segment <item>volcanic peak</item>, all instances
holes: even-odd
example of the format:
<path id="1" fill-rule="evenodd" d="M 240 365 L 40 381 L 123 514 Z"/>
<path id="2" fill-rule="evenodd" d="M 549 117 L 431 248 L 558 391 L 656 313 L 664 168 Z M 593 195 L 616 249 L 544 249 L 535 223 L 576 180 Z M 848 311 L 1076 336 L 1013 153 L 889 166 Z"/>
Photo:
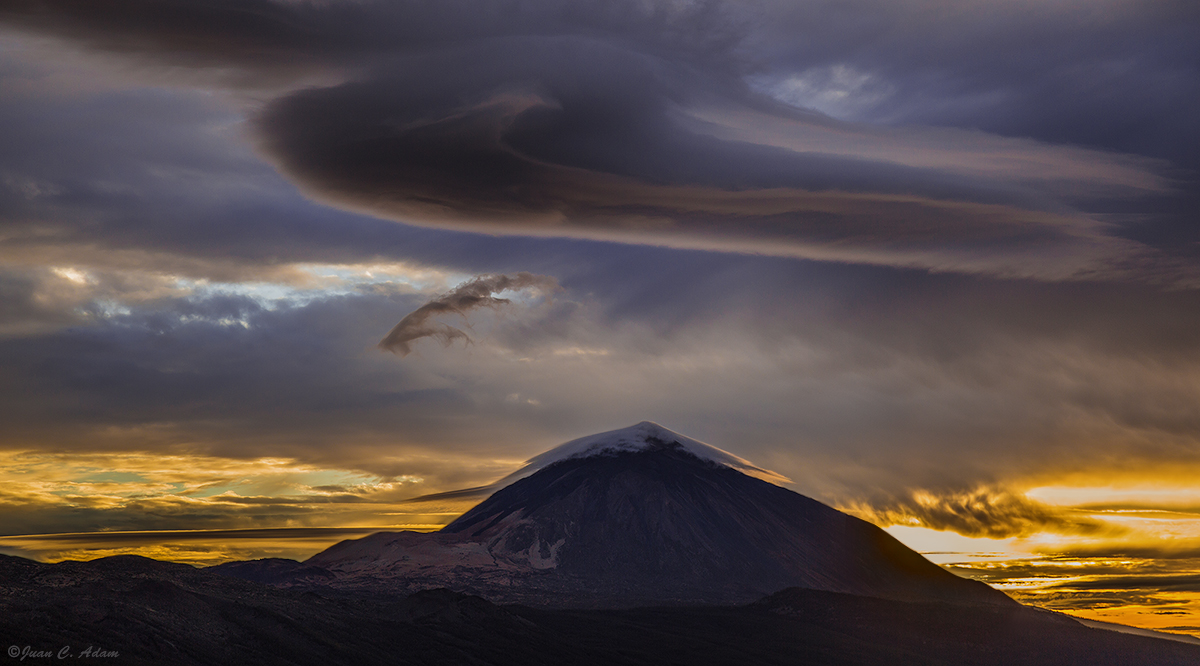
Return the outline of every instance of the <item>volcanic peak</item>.
<path id="1" fill-rule="evenodd" d="M 758 467 L 746 460 L 726 451 L 678 433 L 651 421 L 643 421 L 632 426 L 588 436 L 567 442 L 530 459 L 525 467 L 503 481 L 510 482 L 529 475 L 548 466 L 562 461 L 593 457 L 657 451 L 668 449 L 680 449 L 697 458 L 717 465 L 734 469 L 751 476 L 774 483 L 786 483 L 790 480 L 775 472 Z"/>

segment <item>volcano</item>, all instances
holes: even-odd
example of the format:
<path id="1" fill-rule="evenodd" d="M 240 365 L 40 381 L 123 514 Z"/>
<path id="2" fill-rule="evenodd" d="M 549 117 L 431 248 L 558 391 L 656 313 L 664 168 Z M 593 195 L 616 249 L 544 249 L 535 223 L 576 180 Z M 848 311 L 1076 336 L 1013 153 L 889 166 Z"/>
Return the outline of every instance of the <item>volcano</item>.
<path id="1" fill-rule="evenodd" d="M 785 588 L 795 587 L 902 601 L 931 601 L 976 604 L 1013 604 L 1007 596 L 981 583 L 959 578 L 923 558 L 877 527 L 771 482 L 783 478 L 729 453 L 646 421 L 631 427 L 574 440 L 534 458 L 518 478 L 436 533 L 380 533 L 336 545 L 298 565 L 295 575 L 337 588 L 408 591 L 441 586 L 499 601 L 563 607 L 631 607 L 637 605 L 746 603 Z"/>

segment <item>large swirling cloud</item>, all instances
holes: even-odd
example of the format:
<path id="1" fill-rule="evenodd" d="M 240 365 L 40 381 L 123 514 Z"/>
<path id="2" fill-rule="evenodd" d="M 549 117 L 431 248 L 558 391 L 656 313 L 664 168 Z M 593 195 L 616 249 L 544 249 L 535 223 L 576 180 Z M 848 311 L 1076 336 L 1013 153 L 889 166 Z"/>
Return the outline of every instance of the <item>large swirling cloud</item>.
<path id="1" fill-rule="evenodd" d="M 823 2 L 487 2 L 150 2 L 129 3 L 25 0 L 0 9 L 0 20 L 64 37 L 101 49 L 213 75 L 256 99 L 256 136 L 269 157 L 310 194 L 341 206 L 415 224 L 509 234 L 578 237 L 1049 280 L 1137 278 L 1178 283 L 1195 281 L 1195 269 L 1152 244 L 1195 203 L 1185 171 L 1195 130 L 1179 113 L 1152 118 L 1105 90 L 1153 96 L 1145 81 L 1168 76 L 1179 109 L 1200 98 L 1191 46 L 1172 28 L 1198 19 L 1183 3 L 1108 1 L 1106 13 L 1030 10 L 1014 0 L 995 9 L 1012 20 L 989 22 L 982 7 L 937 14 L 937 0 L 854 3 L 854 12 Z M 1067 94 L 1056 92 L 1054 76 L 1080 71 L 1109 72 L 1107 81 L 1088 87 L 1075 75 Z M 864 16 L 908 31 L 902 43 L 879 37 L 853 16 Z M 960 34 L 972 34 L 980 54 L 955 44 Z M 1023 55 L 1030 44 L 1047 52 L 1035 62 Z M 1118 71 L 1106 65 L 1115 59 L 1131 64 Z"/>

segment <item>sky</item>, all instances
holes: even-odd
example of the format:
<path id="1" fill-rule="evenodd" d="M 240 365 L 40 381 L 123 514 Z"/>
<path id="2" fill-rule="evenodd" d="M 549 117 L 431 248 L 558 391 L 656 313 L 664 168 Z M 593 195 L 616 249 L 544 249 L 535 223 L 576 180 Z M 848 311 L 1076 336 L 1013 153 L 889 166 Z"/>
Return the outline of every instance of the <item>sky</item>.
<path id="1" fill-rule="evenodd" d="M 1078 614 L 1200 634 L 1200 97 L 1200 6 L 1191 0 L 602 0 L 414 1 L 349 0 L 3 0 L 0 15 L 0 550 L 48 560 L 129 552 L 202 563 L 272 554 L 303 558 L 332 542 L 381 528 L 436 529 L 471 504 L 461 496 L 417 497 L 490 484 L 548 448 L 580 436 L 651 420 L 780 473 L 791 488 L 875 522 L 955 571 L 994 582 L 1019 597 Z"/>

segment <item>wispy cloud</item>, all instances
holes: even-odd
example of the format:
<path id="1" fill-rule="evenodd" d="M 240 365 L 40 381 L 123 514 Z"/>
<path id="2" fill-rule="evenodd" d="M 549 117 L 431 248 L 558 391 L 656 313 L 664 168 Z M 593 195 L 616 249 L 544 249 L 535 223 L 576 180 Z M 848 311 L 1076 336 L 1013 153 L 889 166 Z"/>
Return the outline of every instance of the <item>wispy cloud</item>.
<path id="1" fill-rule="evenodd" d="M 1128 530 L 1084 515 L 1072 510 L 1040 503 L 1015 492 L 993 488 L 981 487 L 969 491 L 947 492 L 912 491 L 905 496 L 867 504 L 857 504 L 846 508 L 863 518 L 884 526 L 893 525 L 919 526 L 939 530 L 950 530 L 966 536 L 998 539 L 1029 536 L 1046 532 L 1081 535 L 1118 535 Z"/>

